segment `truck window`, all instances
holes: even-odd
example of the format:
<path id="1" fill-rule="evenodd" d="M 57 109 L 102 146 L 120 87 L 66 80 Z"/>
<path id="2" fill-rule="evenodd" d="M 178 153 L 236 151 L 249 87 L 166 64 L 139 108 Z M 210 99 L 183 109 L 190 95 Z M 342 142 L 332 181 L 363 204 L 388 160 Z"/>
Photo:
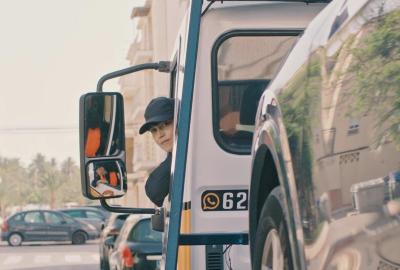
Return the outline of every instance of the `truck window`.
<path id="1" fill-rule="evenodd" d="M 291 48 L 293 47 L 299 33 L 294 32 L 286 33 L 272 33 L 230 32 L 217 40 L 214 46 L 212 55 L 213 105 L 213 121 L 214 137 L 221 148 L 228 152 L 236 154 L 250 154 L 255 122 L 256 113 L 259 100 L 263 92 L 276 74 Z"/>

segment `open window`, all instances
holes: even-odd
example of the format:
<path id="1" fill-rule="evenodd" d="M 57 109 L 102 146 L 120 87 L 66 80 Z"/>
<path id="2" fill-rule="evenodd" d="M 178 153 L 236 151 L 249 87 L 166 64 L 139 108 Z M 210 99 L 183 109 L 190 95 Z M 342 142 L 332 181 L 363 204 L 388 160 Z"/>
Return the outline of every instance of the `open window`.
<path id="1" fill-rule="evenodd" d="M 295 43 L 301 31 L 249 31 L 232 31 L 221 36 L 215 43 L 212 52 L 212 67 L 213 131 L 215 139 L 221 148 L 228 152 L 235 154 L 250 154 L 256 114 L 259 100 L 270 81 L 274 78 L 287 55 Z"/>

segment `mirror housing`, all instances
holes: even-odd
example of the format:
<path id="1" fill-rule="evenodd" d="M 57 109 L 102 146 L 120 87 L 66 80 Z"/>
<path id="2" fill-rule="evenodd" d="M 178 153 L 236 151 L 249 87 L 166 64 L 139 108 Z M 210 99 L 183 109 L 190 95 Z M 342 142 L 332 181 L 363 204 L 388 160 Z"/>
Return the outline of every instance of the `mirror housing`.
<path id="1" fill-rule="evenodd" d="M 80 99 L 80 156 L 82 193 L 90 200 L 100 199 L 101 205 L 107 210 L 112 212 L 136 214 L 155 214 L 154 208 L 141 208 L 119 207 L 112 206 L 107 203 L 105 199 L 122 197 L 127 191 L 126 161 L 123 99 L 120 93 L 103 93 L 103 84 L 108 80 L 137 72 L 143 70 L 157 70 L 161 72 L 169 73 L 171 65 L 169 61 L 161 61 L 158 63 L 149 63 L 137 65 L 106 74 L 100 78 L 97 84 L 97 92 L 83 95 Z M 99 192 L 96 183 L 96 177 L 101 178 L 106 178 L 106 180 L 102 179 L 102 184 L 107 184 L 107 169 L 107 164 L 99 163 L 109 161 L 108 165 L 112 168 L 118 168 L 117 175 L 113 177 L 118 181 L 108 179 L 108 184 L 116 183 L 119 193 L 110 188 Z M 104 167 L 98 171 L 99 167 Z M 97 191 L 92 194 L 92 190 Z"/>
<path id="2" fill-rule="evenodd" d="M 82 194 L 90 200 L 106 198 L 116 198 L 121 197 L 126 193 L 127 185 L 125 139 L 123 98 L 120 93 L 108 92 L 85 93 L 80 99 L 80 156 Z"/>
<path id="3" fill-rule="evenodd" d="M 151 217 L 151 221 L 152 229 L 155 231 L 164 232 L 165 218 L 164 214 L 165 212 L 164 207 L 160 207 Z"/>

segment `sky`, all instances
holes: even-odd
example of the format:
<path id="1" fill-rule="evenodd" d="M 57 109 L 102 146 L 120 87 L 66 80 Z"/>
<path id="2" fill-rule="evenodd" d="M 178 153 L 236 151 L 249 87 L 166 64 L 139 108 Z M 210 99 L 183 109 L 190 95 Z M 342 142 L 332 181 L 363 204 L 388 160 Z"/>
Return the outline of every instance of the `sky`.
<path id="1" fill-rule="evenodd" d="M 0 157 L 19 158 L 26 166 L 39 151 L 48 158 L 55 158 L 60 162 L 71 156 L 77 163 L 79 159 L 78 130 L 79 113 L 78 115 L 79 97 L 84 93 L 94 91 L 98 79 L 106 73 L 127 67 L 129 63 L 126 58 L 129 47 L 133 40 L 135 33 L 134 23 L 129 17 L 134 6 L 142 5 L 143 1 L 137 0 L 0 0 L 0 84 Z M 105 84 L 105 89 L 119 91 L 118 81 L 116 79 Z"/>

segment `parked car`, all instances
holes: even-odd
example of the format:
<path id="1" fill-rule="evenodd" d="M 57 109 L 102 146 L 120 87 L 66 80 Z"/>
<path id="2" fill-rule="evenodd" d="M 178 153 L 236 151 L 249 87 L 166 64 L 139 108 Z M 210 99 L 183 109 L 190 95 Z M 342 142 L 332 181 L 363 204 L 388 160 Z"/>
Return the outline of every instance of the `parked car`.
<path id="1" fill-rule="evenodd" d="M 58 210 L 78 220 L 86 222 L 91 224 L 96 227 L 99 232 L 101 232 L 105 225 L 108 219 L 108 215 L 106 214 L 101 210 L 91 207 L 81 207 L 77 208 L 62 209 Z"/>
<path id="2" fill-rule="evenodd" d="M 149 215 L 132 215 L 127 218 L 115 242 L 112 237 L 107 238 L 105 244 L 114 248 L 113 249 L 109 258 L 109 265 L 111 270 L 159 270 L 162 250 L 162 233 L 152 230 L 151 221 Z"/>
<path id="3" fill-rule="evenodd" d="M 83 207 L 87 207 L 96 209 L 102 212 L 103 214 L 106 217 L 107 221 L 112 213 L 104 208 L 100 205 L 86 205 Z M 121 206 L 119 205 L 114 205 L 117 206 Z"/>
<path id="4" fill-rule="evenodd" d="M 100 258 L 100 266 L 101 270 L 109 270 L 109 255 L 112 250 L 113 249 L 106 245 L 105 244 L 106 239 L 110 237 L 114 238 L 114 242 L 116 240 L 125 221 L 128 218 L 129 214 L 116 213 L 112 213 L 105 227 L 101 233 L 100 236 L 99 248 Z"/>
<path id="5" fill-rule="evenodd" d="M 25 241 L 72 241 L 72 244 L 83 244 L 87 241 L 85 240 L 98 238 L 99 234 L 97 229 L 93 225 L 79 221 L 61 212 L 49 210 L 33 210 L 29 211 L 25 211 L 14 214 L 5 220 L 2 225 L 2 232 L 1 237 L 2 241 L 7 241 L 10 246 L 19 246 Z"/>

